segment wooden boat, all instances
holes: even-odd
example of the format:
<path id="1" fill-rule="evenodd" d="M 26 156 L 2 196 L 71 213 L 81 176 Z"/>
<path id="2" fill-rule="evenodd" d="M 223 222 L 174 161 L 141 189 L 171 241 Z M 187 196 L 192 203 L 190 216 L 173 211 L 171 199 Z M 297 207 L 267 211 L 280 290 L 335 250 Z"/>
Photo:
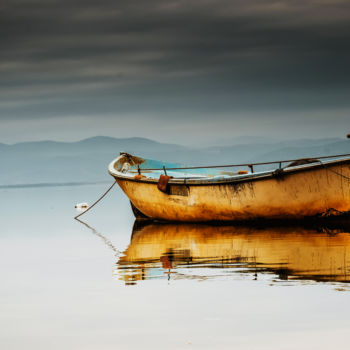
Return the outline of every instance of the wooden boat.
<path id="1" fill-rule="evenodd" d="M 161 277 L 170 272 L 177 278 L 197 278 L 202 279 L 224 275 L 222 269 L 229 269 L 230 274 L 237 273 L 250 275 L 264 273 L 273 273 L 281 280 L 292 279 L 322 281 L 350 282 L 350 227 L 349 222 L 344 225 L 335 225 L 327 228 L 323 227 L 289 226 L 256 227 L 252 226 L 216 225 L 205 223 L 198 224 L 188 223 L 171 223 L 143 222 L 136 221 L 130 243 L 128 247 L 118 261 L 117 266 L 119 277 L 128 282 L 156 277 Z M 200 268 L 213 269 L 202 276 L 197 273 L 196 267 Z M 189 269 L 188 273 L 181 269 Z"/>
<path id="2" fill-rule="evenodd" d="M 119 157 L 111 162 L 109 166 L 109 172 L 115 179 L 121 188 L 130 200 L 136 217 L 158 220 L 189 222 L 218 221 L 229 221 L 263 219 L 301 219 L 309 217 L 319 217 L 337 215 L 350 211 L 350 155 L 340 155 L 315 159 L 304 159 L 252 164 L 239 164 L 211 167 L 181 167 L 163 163 L 156 168 L 147 167 L 148 162 L 126 153 L 122 153 Z M 164 178 L 167 182 L 161 192 L 159 184 L 161 175 L 166 175 L 170 177 Z M 278 168 L 256 172 L 258 166 L 273 166 Z M 250 171 L 228 172 L 222 169 L 238 169 L 244 166 Z M 203 173 L 209 169 L 211 174 Z"/>

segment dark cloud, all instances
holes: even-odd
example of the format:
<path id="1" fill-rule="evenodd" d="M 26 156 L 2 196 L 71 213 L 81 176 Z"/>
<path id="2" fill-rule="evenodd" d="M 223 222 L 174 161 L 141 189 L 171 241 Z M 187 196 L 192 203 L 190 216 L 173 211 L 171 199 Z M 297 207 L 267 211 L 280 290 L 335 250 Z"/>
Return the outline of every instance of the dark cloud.
<path id="1" fill-rule="evenodd" d="M 261 111 L 266 114 L 270 111 L 312 111 L 322 109 L 349 109 L 350 12 L 349 1 L 320 0 L 316 1 L 205 0 L 167 1 L 146 0 L 128 1 L 102 0 L 98 1 L 28 0 L 11 0 L 0 3 L 0 37 L 1 41 L 0 64 L 0 119 L 29 118 L 45 118 L 59 116 L 135 113 L 152 113 L 163 117 L 177 111 L 179 116 L 198 115 L 198 121 L 205 115 L 217 115 L 218 120 L 239 112 Z"/>

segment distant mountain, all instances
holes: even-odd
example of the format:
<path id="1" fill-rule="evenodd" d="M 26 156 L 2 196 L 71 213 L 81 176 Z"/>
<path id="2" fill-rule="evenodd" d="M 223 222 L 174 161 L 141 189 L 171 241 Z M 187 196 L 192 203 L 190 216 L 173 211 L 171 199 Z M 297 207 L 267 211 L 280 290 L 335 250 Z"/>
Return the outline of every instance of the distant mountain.
<path id="1" fill-rule="evenodd" d="M 110 137 L 99 136 L 86 139 L 76 142 L 61 142 L 49 141 L 27 142 L 19 143 L 12 145 L 7 145 L 6 153 L 8 154 L 19 155 L 23 153 L 28 154 L 33 154 L 36 156 L 56 154 L 56 156 L 75 155 L 86 155 L 88 151 L 91 154 L 104 154 L 107 152 L 111 154 L 122 151 L 131 152 L 139 151 L 141 149 L 145 149 L 150 152 L 159 152 L 176 149 L 181 150 L 185 147 L 168 144 L 163 144 L 144 138 L 130 138 L 118 139 Z"/>
<path id="2" fill-rule="evenodd" d="M 108 163 L 118 156 L 121 150 L 147 158 L 162 160 L 169 162 L 191 165 L 228 164 L 266 161 L 307 157 L 317 157 L 323 155 L 350 153 L 350 140 L 345 139 L 291 140 L 280 142 L 256 142 L 236 144 L 230 146 L 212 147 L 197 149 L 174 144 L 166 144 L 143 138 L 127 138 L 119 139 L 110 137 L 99 136 L 76 142 L 56 142 L 52 141 L 26 142 L 10 145 L 0 144 L 0 185 L 30 184 L 45 183 L 59 183 L 107 181 L 111 179 L 107 172 Z"/>
<path id="3" fill-rule="evenodd" d="M 240 137 L 226 138 L 220 139 L 216 141 L 211 143 L 210 146 L 229 146 L 236 145 L 255 144 L 262 144 L 277 143 L 281 141 L 279 140 L 274 138 L 258 136 L 238 136 Z"/>

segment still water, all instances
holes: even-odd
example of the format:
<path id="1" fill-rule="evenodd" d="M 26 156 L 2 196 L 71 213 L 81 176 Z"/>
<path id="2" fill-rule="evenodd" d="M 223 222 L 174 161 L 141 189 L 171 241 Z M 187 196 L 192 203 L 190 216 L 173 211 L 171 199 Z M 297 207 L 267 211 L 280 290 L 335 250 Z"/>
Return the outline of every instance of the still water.
<path id="1" fill-rule="evenodd" d="M 0 189 L 0 270 L 1 276 L 0 299 L 0 349 L 233 349 L 328 349 L 332 347 L 347 349 L 350 330 L 350 232 L 346 224 L 338 227 L 260 227 L 177 224 L 135 223 L 127 199 L 116 187 L 101 203 L 81 218 L 82 222 L 71 219 L 76 214 L 74 206 L 77 202 L 93 202 L 109 185 L 91 185 L 87 186 Z"/>

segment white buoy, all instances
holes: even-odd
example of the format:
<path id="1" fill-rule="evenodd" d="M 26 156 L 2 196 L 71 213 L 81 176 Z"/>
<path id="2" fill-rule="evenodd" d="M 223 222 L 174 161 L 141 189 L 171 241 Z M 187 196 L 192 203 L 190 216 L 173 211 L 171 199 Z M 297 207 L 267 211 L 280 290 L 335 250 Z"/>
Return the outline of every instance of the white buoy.
<path id="1" fill-rule="evenodd" d="M 85 210 L 89 207 L 88 203 L 84 202 L 80 203 L 79 203 L 75 205 L 75 208 L 78 210 Z"/>

